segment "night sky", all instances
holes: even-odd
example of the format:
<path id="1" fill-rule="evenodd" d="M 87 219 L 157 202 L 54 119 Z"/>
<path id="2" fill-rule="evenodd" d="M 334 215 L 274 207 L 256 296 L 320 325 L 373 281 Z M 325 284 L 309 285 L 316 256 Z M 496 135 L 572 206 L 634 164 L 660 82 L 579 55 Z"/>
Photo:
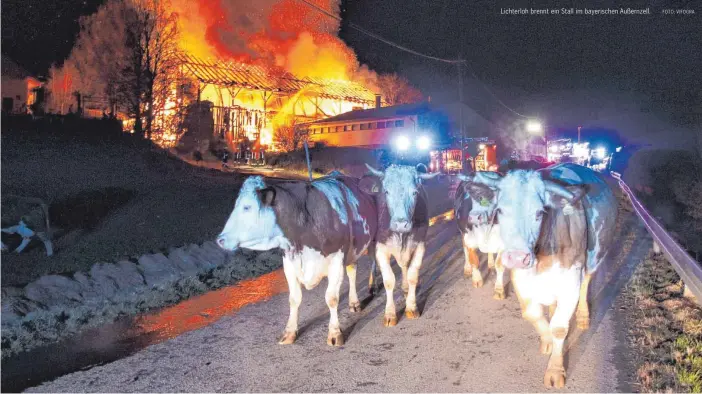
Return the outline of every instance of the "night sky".
<path id="1" fill-rule="evenodd" d="M 500 15 L 501 8 L 570 8 L 572 2 L 540 1 L 527 2 L 511 1 L 417 0 L 353 0 L 342 2 L 342 15 L 344 19 L 415 50 L 440 57 L 466 59 L 476 74 L 509 107 L 519 112 L 532 114 L 547 111 L 548 105 L 542 102 L 569 91 L 621 92 L 646 98 L 648 107 L 669 121 L 688 126 L 700 120 L 691 113 L 702 110 L 702 85 L 699 71 L 702 67 L 702 7 L 697 1 L 627 1 L 626 8 L 650 8 L 651 15 L 584 16 L 572 15 Z M 2 4 L 2 51 L 36 73 L 45 74 L 51 63 L 60 61 L 68 55 L 78 30 L 78 17 L 95 11 L 102 1 L 5 0 Z M 456 67 L 420 58 L 393 48 L 364 35 L 343 24 L 340 35 L 356 52 L 361 62 L 380 72 L 398 72 L 406 76 L 428 96 L 457 98 Z M 465 101 L 488 116 L 515 116 L 493 99 L 466 71 Z M 695 15 L 661 15 L 663 7 L 695 9 Z M 607 8 L 607 2 L 589 0 L 587 8 Z"/>

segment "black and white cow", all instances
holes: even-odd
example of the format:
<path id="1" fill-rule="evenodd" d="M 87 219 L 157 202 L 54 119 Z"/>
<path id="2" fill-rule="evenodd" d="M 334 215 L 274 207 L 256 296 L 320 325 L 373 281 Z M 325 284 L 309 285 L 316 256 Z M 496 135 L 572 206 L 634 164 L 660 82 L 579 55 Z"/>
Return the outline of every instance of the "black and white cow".
<path id="1" fill-rule="evenodd" d="M 372 174 L 377 177 L 376 182 L 364 188 L 366 192 L 376 195 L 378 214 L 378 230 L 376 238 L 376 247 L 375 260 L 380 268 L 387 297 L 383 324 L 388 327 L 397 325 L 397 318 L 393 294 L 395 283 L 395 277 L 389 259 L 393 256 L 402 270 L 402 288 L 406 296 L 405 316 L 410 319 L 418 318 L 420 314 L 416 304 L 416 290 L 420 269 L 425 251 L 425 243 L 429 222 L 428 196 L 421 181 L 433 178 L 439 173 L 428 174 L 418 172 L 417 168 L 410 166 L 391 165 L 384 172 L 367 165 Z"/>
<path id="2" fill-rule="evenodd" d="M 373 241 L 377 230 L 377 212 L 374 198 L 362 192 L 359 187 L 359 180 L 335 173 L 312 182 L 300 181 L 290 181 L 269 185 L 259 176 L 253 176 L 246 179 L 239 193 L 234 209 L 217 241 L 221 248 L 232 251 L 241 248 L 256 250 L 268 250 L 280 247 L 284 252 L 284 270 L 289 288 L 290 315 L 280 344 L 292 344 L 296 339 L 298 327 L 298 310 L 302 297 L 301 285 L 309 290 L 315 288 L 325 276 L 329 279 L 325 298 L 330 311 L 329 329 L 327 343 L 336 346 L 343 346 L 344 340 L 340 327 L 337 310 L 340 290 L 343 280 L 344 266 L 350 282 L 349 306 L 352 313 L 361 310 L 356 291 L 356 263 L 359 257 L 367 251 L 374 253 Z"/>
<path id="3" fill-rule="evenodd" d="M 454 213 L 458 227 L 462 237 L 462 241 L 465 257 L 464 274 L 465 278 L 472 277 L 473 287 L 482 287 L 483 279 L 479 266 L 480 261 L 477 250 L 488 254 L 488 268 L 494 268 L 496 272 L 496 279 L 494 295 L 495 299 L 505 299 L 505 294 L 503 278 L 504 274 L 504 267 L 501 261 L 500 253 L 503 247 L 502 241 L 499 234 L 499 225 L 493 216 L 496 204 L 495 197 L 496 191 L 485 183 L 484 178 L 499 179 L 500 175 L 494 172 L 479 172 L 469 175 L 458 174 L 458 177 L 461 181 L 457 187 L 454 202 Z"/>
<path id="4" fill-rule="evenodd" d="M 568 163 L 537 170 L 516 170 L 508 172 L 503 178 L 487 181 L 498 191 L 496 211 L 504 247 L 502 263 L 512 270 L 512 282 L 520 302 L 524 318 L 533 323 L 541 338 L 541 352 L 550 356 L 543 383 L 549 387 L 563 387 L 565 383 L 564 344 L 574 312 L 578 328 L 585 329 L 589 326 L 588 290 L 591 276 L 603 262 L 614 236 L 617 214 L 617 200 L 611 188 L 601 175 L 588 168 Z M 552 313 L 550 322 L 544 317 L 543 306 L 549 306 Z"/>

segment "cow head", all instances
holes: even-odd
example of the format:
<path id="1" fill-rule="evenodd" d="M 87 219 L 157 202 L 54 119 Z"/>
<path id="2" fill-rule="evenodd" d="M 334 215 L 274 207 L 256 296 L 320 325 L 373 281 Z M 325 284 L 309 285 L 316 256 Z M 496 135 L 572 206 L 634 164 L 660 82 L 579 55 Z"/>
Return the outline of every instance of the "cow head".
<path id="1" fill-rule="evenodd" d="M 419 172 L 417 168 L 410 166 L 392 165 L 387 168 L 385 172 L 380 171 L 366 164 L 372 175 L 378 178 L 378 179 L 371 189 L 364 187 L 364 191 L 374 193 L 383 193 L 387 204 L 390 217 L 390 230 L 395 232 L 406 233 L 412 229 L 412 220 L 421 186 L 421 181 L 431 179 L 437 176 L 439 173 L 428 174 Z"/>
<path id="2" fill-rule="evenodd" d="M 465 182 L 464 195 L 459 198 L 470 199 L 471 206 L 469 216 L 466 220 L 469 227 L 468 230 L 474 227 L 488 224 L 493 221 L 496 204 L 496 192 L 494 182 L 500 179 L 501 175 L 496 172 L 485 172 L 481 171 L 470 175 L 458 174 L 458 179 Z"/>
<path id="3" fill-rule="evenodd" d="M 508 268 L 531 268 L 535 262 L 535 248 L 540 235 L 544 216 L 548 210 L 558 210 L 574 204 L 584 195 L 584 189 L 579 186 L 571 186 L 567 188 L 551 181 L 542 179 L 541 173 L 531 170 L 515 170 L 498 180 L 491 180 L 492 185 L 498 189 L 496 210 L 497 218 L 500 224 L 500 235 L 504 243 L 504 250 L 502 254 L 502 262 Z"/>
<path id="4" fill-rule="evenodd" d="M 282 247 L 285 242 L 281 228 L 278 226 L 272 205 L 275 199 L 275 190 L 266 186 L 261 176 L 252 176 L 247 178 L 239 192 L 234 208 L 227 221 L 222 232 L 217 238 L 217 243 L 221 248 L 231 251 L 241 248 L 256 250 L 268 250 L 278 247 Z"/>

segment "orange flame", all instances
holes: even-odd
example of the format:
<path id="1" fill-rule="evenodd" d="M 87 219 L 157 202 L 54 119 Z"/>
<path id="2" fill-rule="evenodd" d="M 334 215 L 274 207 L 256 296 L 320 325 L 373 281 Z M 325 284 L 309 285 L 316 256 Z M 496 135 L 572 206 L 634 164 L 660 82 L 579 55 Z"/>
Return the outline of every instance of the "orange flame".
<path id="1" fill-rule="evenodd" d="M 364 74 L 362 82 L 367 83 L 372 77 L 366 68 L 361 68 L 354 52 L 337 37 L 340 22 L 297 0 L 288 0 L 251 2 L 247 0 L 200 0 L 196 3 L 188 0 L 172 0 L 172 7 L 179 16 L 180 48 L 196 56 L 206 58 L 223 58 L 240 62 L 257 63 L 280 67 L 299 77 L 315 77 L 329 79 L 354 80 L 357 72 Z M 336 0 L 311 0 L 319 7 L 338 15 L 340 6 Z"/>

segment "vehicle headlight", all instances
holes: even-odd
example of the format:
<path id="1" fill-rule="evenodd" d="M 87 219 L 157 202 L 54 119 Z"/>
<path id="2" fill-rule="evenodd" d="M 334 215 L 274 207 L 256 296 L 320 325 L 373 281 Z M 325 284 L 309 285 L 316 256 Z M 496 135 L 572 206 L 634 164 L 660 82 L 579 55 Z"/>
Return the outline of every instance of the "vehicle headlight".
<path id="1" fill-rule="evenodd" d="M 416 144 L 418 149 L 421 150 L 427 150 L 430 148 L 431 144 L 431 139 L 427 136 L 420 136 L 417 141 Z"/>
<path id="2" fill-rule="evenodd" d="M 401 151 L 405 151 L 409 149 L 411 144 L 411 143 L 408 137 L 404 135 L 398 135 L 394 140 L 394 145 L 397 150 Z"/>

